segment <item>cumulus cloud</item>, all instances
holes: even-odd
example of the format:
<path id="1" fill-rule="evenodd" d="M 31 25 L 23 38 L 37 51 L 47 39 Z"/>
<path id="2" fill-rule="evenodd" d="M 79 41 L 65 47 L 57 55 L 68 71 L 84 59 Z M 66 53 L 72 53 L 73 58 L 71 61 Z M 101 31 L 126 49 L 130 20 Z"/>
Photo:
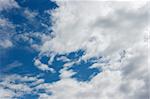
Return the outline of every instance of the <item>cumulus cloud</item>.
<path id="1" fill-rule="evenodd" d="M 68 63 L 65 64 L 63 69 L 59 71 L 61 80 L 51 83 L 44 83 L 44 81 L 37 78 L 32 77 L 8 76 L 1 78 L 2 82 L 0 81 L 1 93 L 5 93 L 8 89 L 4 89 L 4 86 L 8 87 L 9 90 L 7 94 L 0 95 L 1 97 L 8 96 L 10 97 L 15 96 L 14 91 L 15 89 L 20 95 L 24 94 L 21 92 L 28 92 L 32 93 L 33 91 L 41 89 L 45 89 L 45 93 L 34 92 L 39 95 L 39 99 L 104 99 L 149 99 L 149 79 L 148 62 L 148 52 L 149 48 L 148 43 L 149 39 L 148 34 L 148 25 L 149 20 L 148 19 L 149 15 L 148 8 L 148 2 L 138 2 L 136 1 L 132 2 L 126 1 L 122 2 L 88 1 L 56 1 L 59 7 L 52 11 L 53 28 L 53 37 L 48 39 L 43 38 L 43 44 L 38 51 L 40 51 L 39 58 L 45 55 L 50 58 L 47 64 L 42 63 L 38 57 L 34 61 L 35 66 L 41 70 L 46 71 L 54 71 L 47 65 L 52 65 L 53 60 L 56 54 L 65 54 L 76 51 L 81 49 L 85 51 L 84 55 L 80 59 L 76 61 L 71 61 L 67 58 L 63 56 L 57 59 L 60 60 L 64 60 Z M 93 57 L 103 57 L 97 60 L 90 68 L 96 67 L 102 69 L 102 72 L 98 74 L 89 81 L 87 82 L 82 82 L 70 77 L 75 73 L 70 70 L 68 72 L 68 67 L 70 67 L 75 63 L 81 60 L 87 60 Z M 29 81 L 33 81 L 32 86 L 36 86 L 31 88 L 29 84 L 15 84 L 10 81 L 15 81 L 14 78 L 18 79 L 20 81 L 24 82 Z"/>
<path id="2" fill-rule="evenodd" d="M 148 37 L 148 19 L 149 15 L 148 8 L 148 2 L 136 2 L 138 1 L 131 2 L 127 1 L 121 2 L 117 2 L 83 1 L 56 1 L 59 6 L 52 14 L 53 18 L 53 26 L 54 38 L 49 40 L 45 42 L 41 48 L 41 53 L 52 53 L 52 52 L 60 54 L 68 53 L 82 49 L 86 52 L 82 57 L 85 61 L 92 57 L 97 57 L 102 56 L 102 58 L 97 60 L 97 62 L 92 66 L 95 67 L 102 68 L 103 71 L 87 83 L 80 82 L 68 77 L 67 80 L 65 74 L 71 75 L 71 72 L 62 71 L 62 80 L 46 87 L 54 93 L 50 96 L 46 95 L 41 95 L 53 99 L 64 99 L 68 98 L 73 99 L 113 99 L 148 99 L 149 95 L 148 90 L 148 79 L 149 75 L 148 66 L 148 41 L 144 39 Z"/>
<path id="3" fill-rule="evenodd" d="M 44 43 L 42 48 L 41 49 L 42 52 L 53 51 L 59 53 L 65 53 L 78 50 L 79 49 L 85 49 L 86 51 L 86 57 L 90 57 L 103 54 L 110 54 L 118 50 L 123 49 L 131 45 L 137 41 L 143 34 L 141 33 L 147 24 L 148 15 L 147 11 L 146 6 L 141 6 L 144 7 L 140 9 L 140 8 L 129 10 L 127 7 L 128 3 L 129 2 L 120 2 L 122 3 L 116 2 L 117 3 L 111 2 L 94 2 L 90 1 L 84 2 L 85 1 L 81 2 L 77 1 L 79 2 L 59 2 L 58 5 L 60 5 L 59 9 L 55 10 L 53 14 L 53 19 L 54 23 L 53 30 L 55 34 L 55 38 L 51 40 Z M 135 34 L 136 38 L 132 38 Z M 127 32 L 126 31 L 126 30 L 131 30 Z M 138 33 L 140 35 L 136 35 Z M 128 7 L 133 8 L 129 6 L 128 6 Z M 135 26 L 136 23 L 136 28 Z"/>

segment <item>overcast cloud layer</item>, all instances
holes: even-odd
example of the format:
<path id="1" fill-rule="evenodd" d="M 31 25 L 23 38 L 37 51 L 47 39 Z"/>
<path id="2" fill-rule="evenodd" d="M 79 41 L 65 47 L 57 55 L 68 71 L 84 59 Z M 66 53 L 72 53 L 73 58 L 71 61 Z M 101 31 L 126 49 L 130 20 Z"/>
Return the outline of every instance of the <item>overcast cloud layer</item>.
<path id="1" fill-rule="evenodd" d="M 53 62 L 56 55 L 62 55 L 66 54 L 80 50 L 84 50 L 84 55 L 79 58 L 78 60 L 72 61 L 65 56 L 60 58 L 60 60 L 67 61 L 63 66 L 63 69 L 60 70 L 60 80 L 56 82 L 50 83 L 45 83 L 43 79 L 39 79 L 38 75 L 34 77 L 27 76 L 23 76 L 15 74 L 10 76 L 3 76 L 3 78 L 0 78 L 0 99 L 10 99 L 13 97 L 21 96 L 25 93 L 31 93 L 39 95 L 39 99 L 149 99 L 150 95 L 149 86 L 150 86 L 149 79 L 150 78 L 149 67 L 150 62 L 148 49 L 149 50 L 149 24 L 149 2 L 145 1 L 141 2 L 137 1 L 129 2 L 131 1 L 125 1 L 121 2 L 117 1 L 77 1 L 73 0 L 69 1 L 55 1 L 59 7 L 49 12 L 52 16 L 52 32 L 47 37 L 44 35 L 37 36 L 43 40 L 41 44 L 34 47 L 39 54 L 33 59 L 34 64 L 38 69 L 46 72 L 50 71 L 51 73 L 56 72 L 53 68 L 49 67 Z M 96 62 L 89 68 L 97 68 L 102 71 L 95 76 L 89 81 L 85 82 L 79 81 L 71 77 L 75 72 L 67 69 L 74 64 L 79 64 L 82 60 L 87 61 L 92 58 L 96 58 Z M 12 7 L 20 7 L 12 0 L 7 0 L 6 4 L 3 0 L 0 0 L 0 4 L 1 2 L 6 5 L 0 6 L 0 10 Z M 0 43 L 0 47 L 8 48 L 14 45 L 9 38 L 7 38 Z M 0 24 L 1 22 L 4 28 L 8 25 L 13 29 L 12 24 L 5 19 L 0 19 Z M 41 58 L 45 56 L 49 57 L 48 64 L 42 63 Z M 11 66 L 21 66 L 22 64 L 16 61 L 15 63 L 11 64 Z M 43 93 L 38 93 L 39 88 L 47 90 Z M 23 82 L 18 84 L 12 82 L 18 80 Z M 22 83 L 32 81 L 31 84 Z M 14 2 L 10 6 L 10 2 Z"/>

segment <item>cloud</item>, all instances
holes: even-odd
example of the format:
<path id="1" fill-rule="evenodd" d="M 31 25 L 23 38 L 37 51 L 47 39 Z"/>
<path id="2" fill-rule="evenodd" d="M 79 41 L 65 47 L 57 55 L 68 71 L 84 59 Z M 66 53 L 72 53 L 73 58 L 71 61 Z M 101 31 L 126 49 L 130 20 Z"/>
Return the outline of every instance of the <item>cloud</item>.
<path id="1" fill-rule="evenodd" d="M 61 57 L 57 59 L 66 61 L 64 68 L 59 71 L 61 80 L 51 83 L 45 83 L 43 79 L 38 79 L 38 77 L 32 77 L 26 76 L 26 77 L 15 75 L 10 76 L 8 75 L 0 78 L 0 85 L 1 89 L 0 92 L 5 94 L 0 94 L 0 97 L 8 96 L 11 97 L 18 95 L 20 96 L 26 93 L 31 93 L 38 94 L 40 99 L 46 98 L 47 99 L 113 99 L 148 99 L 150 93 L 148 87 L 150 86 L 148 81 L 149 79 L 148 62 L 148 43 L 149 39 L 148 34 L 148 19 L 149 15 L 148 10 L 147 3 L 137 2 L 117 2 L 83 1 L 56 1 L 59 7 L 52 11 L 53 28 L 53 37 L 43 37 L 43 46 L 38 47 L 40 52 L 39 57 L 41 57 L 45 55 L 50 58 L 47 64 L 42 63 L 39 58 L 35 58 L 34 63 L 36 67 L 43 71 L 54 71 L 48 66 L 53 62 L 55 55 L 63 54 L 64 55 L 81 49 L 85 51 L 84 55 L 80 59 L 76 61 L 71 61 L 66 57 Z M 90 81 L 86 82 L 81 82 L 71 77 L 74 73 L 73 71 L 69 71 L 68 68 L 72 66 L 73 64 L 78 63 L 82 60 L 86 61 L 94 57 L 103 57 L 101 58 L 97 58 L 96 62 L 90 68 L 96 67 L 102 69 L 102 72 L 93 77 Z M 44 88 L 45 92 L 43 94 L 37 91 Z M 21 82 L 19 84 L 13 83 L 17 80 Z M 28 41 L 28 37 L 23 39 Z M 27 84 L 26 82 L 31 82 L 31 84 Z M 5 89 L 6 86 L 9 89 Z M 6 90 L 8 92 L 6 95 Z"/>
<path id="2" fill-rule="evenodd" d="M 23 65 L 22 63 L 18 61 L 15 61 L 5 66 L 3 67 L 5 68 L 1 68 L 1 72 L 6 72 L 12 69 Z"/>
<path id="3" fill-rule="evenodd" d="M 41 52 L 48 52 L 53 51 L 57 53 L 66 53 L 78 50 L 78 49 L 82 49 L 86 50 L 86 55 L 83 57 L 88 58 L 95 56 L 103 55 L 114 53 L 113 51 L 118 51 L 116 50 L 124 49 L 136 42 L 143 34 L 139 34 L 142 32 L 147 23 L 148 16 L 146 7 L 138 10 L 139 9 L 136 9 L 129 11 L 128 7 L 131 8 L 133 7 L 127 6 L 128 2 L 121 3 L 109 2 L 108 3 L 104 2 L 90 2 L 86 1 L 88 2 L 58 2 L 59 8 L 55 10 L 53 14 L 53 18 L 54 24 L 53 29 L 55 37 L 51 40 L 45 42 L 41 48 Z M 138 34 L 135 39 L 131 38 L 138 33 Z M 127 32 L 126 31 L 126 30 L 131 30 Z M 105 10 L 102 9 L 105 8 Z M 136 23 L 136 28 L 135 26 Z"/>
<path id="4" fill-rule="evenodd" d="M 14 97 L 15 93 L 16 92 L 10 91 L 12 90 L 4 89 L 4 88 L 0 86 L 0 98 L 3 99 L 10 99 Z"/>
<path id="5" fill-rule="evenodd" d="M 149 97 L 148 88 L 147 86 L 149 86 L 148 81 L 149 76 L 148 69 L 148 41 L 144 38 L 148 36 L 148 19 L 149 15 L 148 8 L 148 2 L 131 2 L 127 1 L 121 2 L 116 2 L 84 1 L 56 1 L 59 7 L 60 8 L 55 9 L 52 14 L 54 38 L 51 39 L 45 42 L 41 48 L 41 53 L 53 53 L 61 54 L 73 52 L 82 49 L 85 51 L 85 54 L 80 58 L 86 60 L 93 57 L 98 57 L 103 56 L 92 66 L 95 67 L 102 68 L 103 71 L 94 77 L 91 81 L 87 82 L 79 82 L 74 79 L 68 77 L 73 73 L 64 71 L 61 72 L 62 79 L 54 84 L 44 84 L 38 85 L 51 91 L 52 91 L 52 95 L 42 95 L 42 96 L 53 99 L 64 99 L 68 98 L 73 99 L 112 99 L 139 99 L 143 98 L 146 99 Z"/>
<path id="6" fill-rule="evenodd" d="M 64 79 L 69 78 L 76 73 L 71 70 L 67 70 L 67 68 L 64 68 L 60 70 L 61 76 L 60 74 L 61 79 Z"/>
<path id="7" fill-rule="evenodd" d="M 49 65 L 45 64 L 41 63 L 42 62 L 38 59 L 35 59 L 34 64 L 36 67 L 37 65 L 37 68 L 43 71 L 49 71 L 54 72 L 54 69 L 47 66 Z"/>
<path id="8" fill-rule="evenodd" d="M 0 47 L 4 48 L 8 48 L 13 46 L 13 43 L 9 40 L 5 39 L 7 40 L 0 40 Z"/>
<path id="9" fill-rule="evenodd" d="M 38 85 L 44 82 L 44 80 L 42 79 L 38 79 L 38 75 L 36 76 L 23 76 L 15 74 L 11 74 L 13 75 L 0 75 L 1 79 L 0 77 L 0 98 L 3 99 L 19 98 L 27 94 L 36 94 L 34 95 L 38 94 L 37 95 L 39 94 L 38 90 L 35 89 L 37 85 Z"/>
<path id="10" fill-rule="evenodd" d="M 0 97 L 2 97 L 2 99 L 6 99 L 4 98 L 8 99 L 18 97 L 24 95 L 26 93 L 31 93 L 32 89 L 27 84 L 23 83 L 19 83 L 22 79 L 23 79 L 25 78 L 17 75 L 8 75 L 10 76 L 6 75 L 8 76 L 4 75 L 6 76 L 1 75 L 0 81 L 1 79 L 0 85 L 1 93 L 2 93 L 4 94 L 0 94 Z M 15 83 L 17 82 L 18 80 L 18 83 Z"/>
<path id="11" fill-rule="evenodd" d="M 8 19 L 2 18 L 0 16 L 0 48 L 9 48 L 13 46 L 13 43 L 10 38 L 11 38 L 11 37 L 14 33 L 14 28 L 15 28 L 13 24 L 7 20 Z"/>
<path id="12" fill-rule="evenodd" d="M 18 8 L 19 6 L 15 0 L 0 0 L 0 11 L 13 8 L 13 7 Z"/>

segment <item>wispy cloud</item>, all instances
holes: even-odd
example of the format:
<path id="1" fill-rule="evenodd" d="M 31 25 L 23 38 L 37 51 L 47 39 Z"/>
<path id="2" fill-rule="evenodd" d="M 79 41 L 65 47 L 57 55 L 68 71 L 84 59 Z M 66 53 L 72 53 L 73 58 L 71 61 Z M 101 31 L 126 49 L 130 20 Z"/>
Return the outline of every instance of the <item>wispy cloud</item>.
<path id="1" fill-rule="evenodd" d="M 11 63 L 6 66 L 3 66 L 3 68 L 1 68 L 0 72 L 6 72 L 14 68 L 19 67 L 23 65 L 22 63 L 18 61 L 15 61 Z"/>

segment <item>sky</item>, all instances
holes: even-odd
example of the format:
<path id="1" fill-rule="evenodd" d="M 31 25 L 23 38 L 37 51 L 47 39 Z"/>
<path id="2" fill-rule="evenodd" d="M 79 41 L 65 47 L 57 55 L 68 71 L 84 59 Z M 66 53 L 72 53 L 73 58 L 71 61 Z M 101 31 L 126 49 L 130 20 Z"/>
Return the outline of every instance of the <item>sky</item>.
<path id="1" fill-rule="evenodd" d="M 90 0 L 0 0 L 0 99 L 149 99 L 150 95 L 149 89 L 150 85 L 149 80 L 150 76 L 149 67 L 150 62 L 149 55 L 149 41 L 150 37 L 149 30 L 150 17 L 149 6 L 149 1 L 143 0 L 144 1 L 116 0 L 98 0 L 94 1 Z"/>

